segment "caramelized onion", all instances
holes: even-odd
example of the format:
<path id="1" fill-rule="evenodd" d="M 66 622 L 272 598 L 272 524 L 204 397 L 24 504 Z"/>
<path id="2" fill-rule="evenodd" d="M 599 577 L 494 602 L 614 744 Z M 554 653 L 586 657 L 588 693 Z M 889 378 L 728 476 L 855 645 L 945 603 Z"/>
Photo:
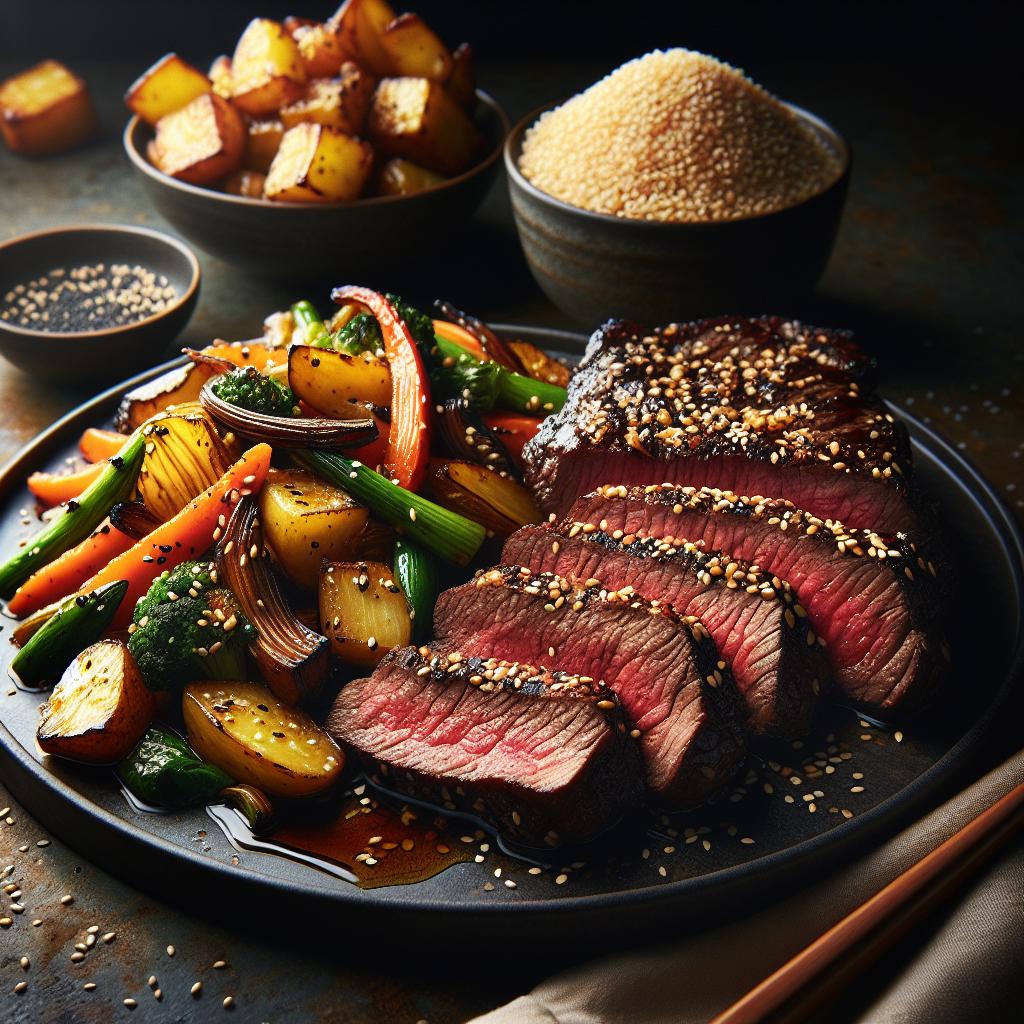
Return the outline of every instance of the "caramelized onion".
<path id="1" fill-rule="evenodd" d="M 119 503 L 112 508 L 109 514 L 110 522 L 114 528 L 135 540 L 139 540 L 151 533 L 161 522 L 141 501 L 128 501 Z"/>
<path id="2" fill-rule="evenodd" d="M 483 421 L 469 400 L 463 398 L 447 399 L 439 408 L 438 421 L 441 433 L 452 453 L 459 458 L 469 460 L 517 481 L 521 481 L 521 474 L 508 450 L 496 434 Z"/>
<path id="3" fill-rule="evenodd" d="M 217 561 L 221 579 L 234 593 L 257 633 L 252 650 L 268 687 L 277 697 L 288 703 L 296 703 L 318 692 L 326 681 L 329 665 L 329 641 L 302 623 L 285 600 L 263 544 L 257 516 L 257 504 L 250 498 L 241 498 L 231 516 L 217 546 Z"/>
<path id="4" fill-rule="evenodd" d="M 477 339 L 488 356 L 500 365 L 515 373 L 521 374 L 526 372 L 514 353 L 494 331 L 480 320 L 464 312 L 445 300 L 437 300 L 434 305 L 444 317 L 462 327 Z"/>

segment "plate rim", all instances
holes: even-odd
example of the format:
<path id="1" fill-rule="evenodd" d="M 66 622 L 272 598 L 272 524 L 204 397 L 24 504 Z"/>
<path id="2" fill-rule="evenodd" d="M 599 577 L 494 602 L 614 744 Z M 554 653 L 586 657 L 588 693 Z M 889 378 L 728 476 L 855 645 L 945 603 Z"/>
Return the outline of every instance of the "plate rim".
<path id="1" fill-rule="evenodd" d="M 322 907 L 460 919 L 604 911 L 626 908 L 634 910 L 655 901 L 674 902 L 707 894 L 710 889 L 730 890 L 759 876 L 767 880 L 778 873 L 798 866 L 826 846 L 841 852 L 869 838 L 895 816 L 913 809 L 947 780 L 970 753 L 981 744 L 1024 669 L 1024 631 L 1018 623 L 1011 662 L 997 690 L 974 724 L 921 775 L 853 820 L 753 860 L 671 882 L 624 890 L 576 896 L 570 894 L 512 903 L 458 903 L 437 899 L 388 899 L 389 887 L 367 890 L 356 887 L 315 890 L 250 866 L 243 868 L 208 858 L 192 858 L 187 850 L 90 801 L 40 763 L 0 722 L 0 775 L 29 812 L 72 849 L 79 849 L 76 836 L 68 836 L 68 829 L 53 828 L 24 797 L 10 776 L 12 768 L 22 774 L 25 789 L 48 790 L 124 842 L 145 847 L 147 853 L 170 857 L 180 868 L 182 862 L 202 876 L 204 884 L 268 887 L 285 896 Z M 1011 558 L 1012 576 L 1019 607 L 1024 601 L 1024 535 L 1004 499 L 966 456 L 938 432 L 893 401 L 886 403 L 956 475 L 970 483 L 975 503 Z M 73 425 L 122 396 L 126 391 L 189 361 L 181 356 L 148 369 L 85 400 L 34 437 L 0 468 L 0 501 L 5 501 L 28 463 L 38 464 Z M 583 333 L 535 326 L 495 323 L 494 328 L 571 352 L 581 352 L 589 337 Z M 149 889 L 145 883 L 101 862 L 101 867 L 132 886 Z"/>

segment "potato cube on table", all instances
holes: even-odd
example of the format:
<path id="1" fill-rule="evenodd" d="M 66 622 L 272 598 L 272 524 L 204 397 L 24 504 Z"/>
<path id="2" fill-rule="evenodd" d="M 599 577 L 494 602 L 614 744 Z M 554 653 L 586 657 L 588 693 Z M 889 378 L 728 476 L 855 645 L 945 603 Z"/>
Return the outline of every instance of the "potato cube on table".
<path id="1" fill-rule="evenodd" d="M 92 101 L 84 81 L 59 62 L 47 60 L 0 83 L 0 130 L 9 149 L 26 156 L 45 156 L 65 151 L 89 139 L 97 130 L 97 121 Z"/>

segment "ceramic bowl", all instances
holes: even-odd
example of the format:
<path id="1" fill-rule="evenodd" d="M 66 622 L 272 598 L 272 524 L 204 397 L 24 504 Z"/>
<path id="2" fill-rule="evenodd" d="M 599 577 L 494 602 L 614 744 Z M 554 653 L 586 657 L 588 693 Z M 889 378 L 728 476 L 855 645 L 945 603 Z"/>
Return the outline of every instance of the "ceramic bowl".
<path id="1" fill-rule="evenodd" d="M 26 284 L 58 267 L 68 269 L 85 265 L 125 263 L 140 266 L 167 278 L 178 294 L 166 309 L 134 323 L 89 331 L 59 332 L 28 328 L 0 319 L 0 355 L 30 375 L 54 383 L 87 386 L 120 380 L 161 361 L 187 324 L 198 300 L 201 273 L 197 258 L 185 244 L 161 232 L 145 228 L 114 225 L 83 225 L 56 228 L 30 233 L 0 243 L 0 303 L 18 284 Z"/>
<path id="2" fill-rule="evenodd" d="M 844 170 L 829 187 L 801 203 L 773 213 L 740 220 L 700 223 L 662 222 L 623 218 L 578 208 L 538 190 L 518 169 L 524 133 L 552 104 L 525 117 L 510 133 L 504 154 L 515 221 L 526 259 L 538 284 L 557 307 L 581 323 L 591 327 L 612 316 L 631 318 L 649 326 L 720 313 L 749 313 L 781 308 L 790 300 L 813 289 L 825 270 L 838 230 L 850 175 L 850 152 L 840 135 L 822 120 L 796 106 L 787 105 L 838 154 Z"/>
<path id="3" fill-rule="evenodd" d="M 124 131 L 124 147 L 158 212 L 196 246 L 248 272 L 282 279 L 355 273 L 362 281 L 373 275 L 384 275 L 433 250 L 456 229 L 467 223 L 483 200 L 499 168 L 502 144 L 508 132 L 508 120 L 498 103 L 479 89 L 476 122 L 488 144 L 488 155 L 468 171 L 437 186 L 409 196 L 374 197 L 346 203 L 319 204 L 276 202 L 236 196 L 181 182 L 155 169 L 144 155 L 153 130 L 134 116 Z"/>

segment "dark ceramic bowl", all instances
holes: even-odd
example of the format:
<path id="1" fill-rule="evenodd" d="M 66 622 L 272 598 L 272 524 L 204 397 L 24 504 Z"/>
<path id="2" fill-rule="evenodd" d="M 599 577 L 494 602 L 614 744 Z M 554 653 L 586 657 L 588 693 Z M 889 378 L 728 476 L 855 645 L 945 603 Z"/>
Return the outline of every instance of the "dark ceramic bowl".
<path id="1" fill-rule="evenodd" d="M 409 196 L 368 198 L 346 203 L 318 204 L 277 202 L 240 197 L 184 183 L 158 171 L 144 156 L 153 129 L 133 116 L 124 133 L 124 146 L 159 213 L 198 247 L 248 272 L 281 278 L 335 274 L 382 275 L 436 249 L 437 242 L 468 221 L 483 200 L 497 172 L 501 150 L 509 125 L 503 110 L 490 96 L 479 90 L 476 122 L 488 144 L 488 156 L 470 170 L 433 188 Z"/>
<path id="2" fill-rule="evenodd" d="M 588 211 L 554 198 L 527 181 L 518 166 L 525 132 L 552 104 L 527 116 L 513 128 L 505 147 L 505 162 L 516 225 L 528 264 L 539 285 L 558 308 L 590 327 L 611 316 L 632 318 L 648 326 L 724 312 L 760 312 L 813 289 L 825 270 L 840 222 L 850 174 L 850 153 L 843 139 L 826 123 L 796 106 L 787 105 L 839 155 L 844 169 L 833 185 L 801 203 L 775 213 L 740 220 L 705 223 L 668 223 L 624 218 Z"/>
<path id="3" fill-rule="evenodd" d="M 34 377 L 61 384 L 92 385 L 118 380 L 160 362 L 188 323 L 197 302 L 201 275 L 198 260 L 185 244 L 165 234 L 146 228 L 112 225 L 86 225 L 50 229 L 23 235 L 0 243 L 0 302 L 14 288 L 58 268 L 117 263 L 137 264 L 168 279 L 178 296 L 165 310 L 132 324 L 81 332 L 45 331 L 18 326 L 0 319 L 0 355 Z"/>

